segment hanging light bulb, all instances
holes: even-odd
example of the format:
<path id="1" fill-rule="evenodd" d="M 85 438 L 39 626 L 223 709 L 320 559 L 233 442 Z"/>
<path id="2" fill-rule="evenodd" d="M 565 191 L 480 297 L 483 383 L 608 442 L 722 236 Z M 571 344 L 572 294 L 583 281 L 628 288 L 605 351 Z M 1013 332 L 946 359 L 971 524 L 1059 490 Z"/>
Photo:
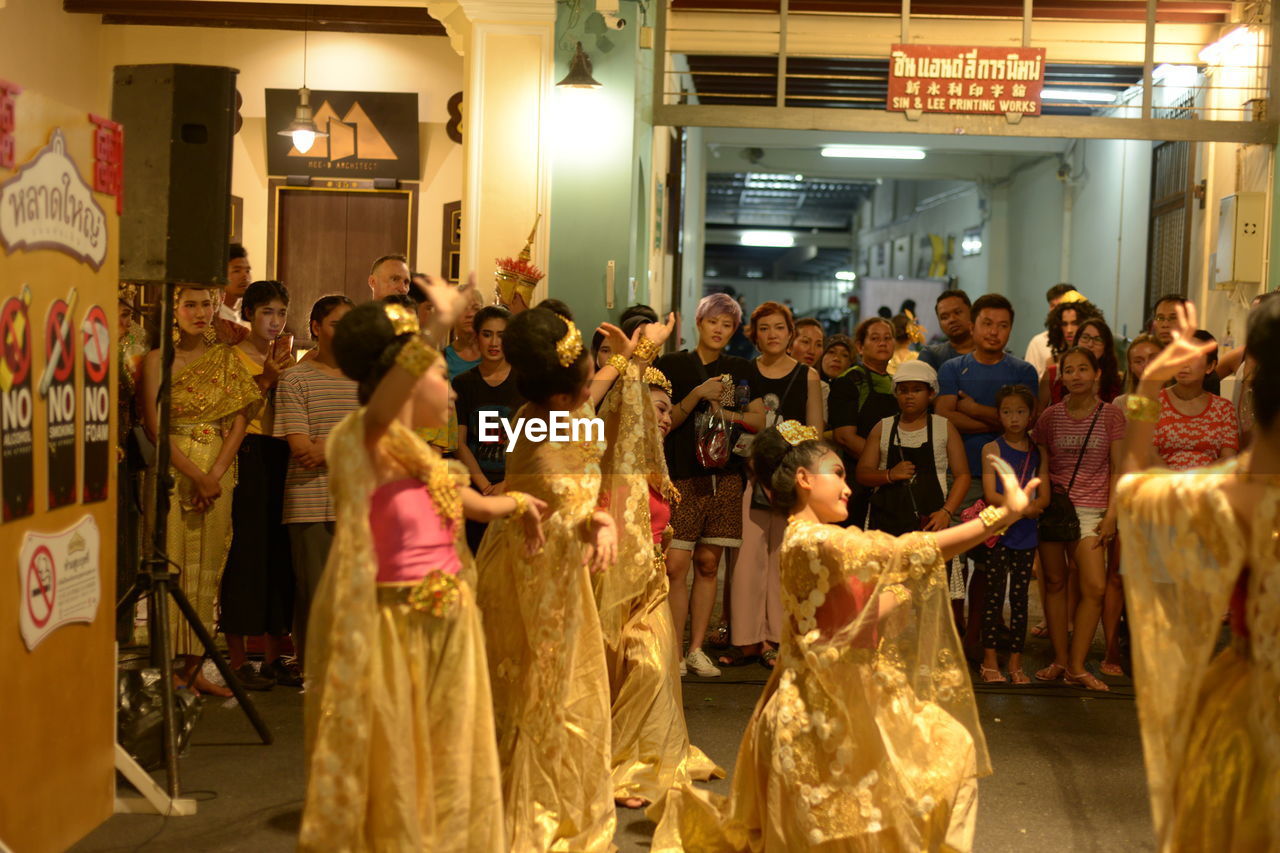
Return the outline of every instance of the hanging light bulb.
<path id="1" fill-rule="evenodd" d="M 312 109 L 309 103 L 310 90 L 305 87 L 299 89 L 299 98 L 300 102 L 295 112 L 295 117 L 288 127 L 278 132 L 278 135 L 291 137 L 295 148 L 301 153 L 305 154 L 310 150 L 317 138 L 328 137 L 327 133 L 320 130 L 314 122 Z"/>
<path id="2" fill-rule="evenodd" d="M 291 137 L 295 149 L 305 155 L 311 148 L 317 138 L 327 137 L 328 133 L 318 128 L 314 121 L 311 107 L 309 103 L 310 90 L 306 87 L 307 54 L 309 27 L 309 11 L 304 25 L 303 86 L 298 90 L 299 104 L 295 112 L 295 118 L 285 129 L 278 131 L 278 135 Z"/>

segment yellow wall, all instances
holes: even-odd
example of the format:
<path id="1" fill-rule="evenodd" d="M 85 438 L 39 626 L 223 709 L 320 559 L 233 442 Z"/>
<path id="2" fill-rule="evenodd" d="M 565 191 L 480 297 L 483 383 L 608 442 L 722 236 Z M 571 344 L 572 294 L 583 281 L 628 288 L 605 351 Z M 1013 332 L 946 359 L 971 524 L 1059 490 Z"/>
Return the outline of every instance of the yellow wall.
<path id="1" fill-rule="evenodd" d="M 297 88 L 302 83 L 303 33 L 293 31 L 168 27 L 104 26 L 97 15 L 63 13 L 57 0 L 8 0 L 0 5 L 0 77 L 37 90 L 50 97 L 106 115 L 110 109 L 112 68 L 117 65 L 165 63 L 224 65 L 240 69 L 237 87 L 242 96 L 244 124 L 234 143 L 232 192 L 244 199 L 244 236 L 257 277 L 267 277 L 267 210 L 266 135 L 280 129 L 265 127 L 265 90 L 269 88 Z M 442 206 L 462 198 L 463 150 L 446 136 L 447 100 L 463 88 L 463 63 L 444 37 L 312 32 L 308 38 L 307 84 L 314 89 L 419 93 L 421 185 L 419 199 L 417 269 L 438 274 L 441 264 Z"/>

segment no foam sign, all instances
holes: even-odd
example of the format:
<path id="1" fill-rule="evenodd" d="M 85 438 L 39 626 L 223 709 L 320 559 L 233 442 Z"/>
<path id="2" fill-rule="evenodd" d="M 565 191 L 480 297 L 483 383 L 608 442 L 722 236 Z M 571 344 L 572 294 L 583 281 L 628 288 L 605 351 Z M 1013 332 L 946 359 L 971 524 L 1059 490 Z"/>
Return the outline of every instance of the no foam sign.
<path id="1" fill-rule="evenodd" d="M 101 595 L 100 568 L 100 533 L 93 516 L 85 516 L 80 522 L 64 531 L 50 534 L 29 532 L 25 535 L 18 559 L 18 573 L 21 593 L 19 611 L 20 631 L 27 649 L 32 651 L 50 633 L 63 625 L 76 622 L 92 622 L 96 615 Z"/>

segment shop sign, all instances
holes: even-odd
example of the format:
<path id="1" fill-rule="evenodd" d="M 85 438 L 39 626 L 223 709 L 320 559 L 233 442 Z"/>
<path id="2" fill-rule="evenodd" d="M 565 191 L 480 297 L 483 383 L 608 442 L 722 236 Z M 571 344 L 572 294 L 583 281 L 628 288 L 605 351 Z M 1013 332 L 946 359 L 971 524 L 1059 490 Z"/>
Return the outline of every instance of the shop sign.
<path id="1" fill-rule="evenodd" d="M 60 128 L 53 131 L 49 144 L 40 150 L 34 159 L 21 167 L 14 176 L 0 185 L 0 244 L 8 254 L 18 250 L 50 249 L 63 252 L 98 271 L 105 261 L 108 243 L 106 217 L 72 159 L 67 154 L 65 136 Z"/>
<path id="2" fill-rule="evenodd" d="M 9 297 L 0 308 L 0 482 L 2 486 L 3 521 L 7 522 L 34 514 L 34 445 L 33 436 L 32 351 L 29 312 L 32 291 L 25 285 L 20 296 Z"/>
<path id="3" fill-rule="evenodd" d="M 83 357 L 82 362 L 82 376 L 84 420 L 82 488 L 82 501 L 88 503 L 107 500 L 108 495 L 110 455 L 110 393 L 109 374 L 113 354 L 108 317 L 101 306 L 93 305 L 88 310 L 81 326 Z"/>
<path id="4" fill-rule="evenodd" d="M 68 300 L 56 299 L 50 306 L 44 328 L 44 343 L 45 367 L 38 390 L 46 400 L 46 444 L 48 467 L 48 508 L 53 509 L 76 502 L 76 403 L 74 369 L 75 355 L 72 316 L 77 294 L 73 287 Z"/>
<path id="5" fill-rule="evenodd" d="M 288 126 L 295 116 L 299 101 L 298 90 L 266 89 L 268 174 L 280 176 L 294 175 L 329 178 L 338 177 L 420 179 L 419 154 L 418 95 L 414 93 L 389 93 L 310 90 L 314 121 L 319 131 L 327 133 L 327 137 L 317 137 L 308 152 L 297 151 L 290 137 L 280 135 L 274 131 Z"/>
<path id="6" fill-rule="evenodd" d="M 887 105 L 887 110 L 914 113 L 991 114 L 999 115 L 1040 115 L 1045 66 L 1045 50 L 1041 48 L 1005 48 L 894 44 L 891 53 Z"/>
<path id="7" fill-rule="evenodd" d="M 49 534 L 29 532 L 25 534 L 18 558 L 18 576 L 20 585 L 19 626 L 24 643 L 30 652 L 49 634 L 61 626 L 74 622 L 90 623 L 96 616 L 101 595 L 100 566 L 100 532 L 93 517 L 87 515 L 72 527 L 57 533 Z"/>

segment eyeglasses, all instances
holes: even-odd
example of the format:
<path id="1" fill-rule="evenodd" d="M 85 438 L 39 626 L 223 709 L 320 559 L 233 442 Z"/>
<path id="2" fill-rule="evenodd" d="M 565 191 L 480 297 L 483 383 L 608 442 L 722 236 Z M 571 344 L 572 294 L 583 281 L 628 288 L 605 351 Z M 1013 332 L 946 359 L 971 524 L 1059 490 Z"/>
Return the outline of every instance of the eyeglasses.
<path id="1" fill-rule="evenodd" d="M 1077 339 L 1078 344 L 1082 345 L 1105 344 L 1104 337 L 1087 334 L 1080 334 Z"/>
<path id="2" fill-rule="evenodd" d="M 1178 319 L 1176 315 L 1168 315 L 1156 314 L 1154 318 L 1156 322 L 1167 323 L 1174 323 Z"/>

